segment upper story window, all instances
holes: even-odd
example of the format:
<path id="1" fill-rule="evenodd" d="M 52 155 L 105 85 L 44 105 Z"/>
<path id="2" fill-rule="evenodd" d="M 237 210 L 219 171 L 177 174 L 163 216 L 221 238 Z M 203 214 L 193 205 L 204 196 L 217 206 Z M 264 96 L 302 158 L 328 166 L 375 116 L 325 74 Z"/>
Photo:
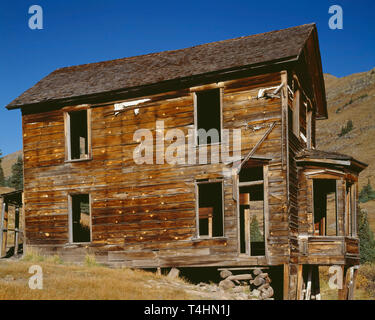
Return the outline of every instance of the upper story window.
<path id="1" fill-rule="evenodd" d="M 311 107 L 299 88 L 294 93 L 293 105 L 291 110 L 291 108 L 288 109 L 288 118 L 289 128 L 300 141 L 304 145 L 308 148 L 312 148 L 312 111 Z"/>
<path id="2" fill-rule="evenodd" d="M 66 156 L 66 160 L 72 160 L 89 159 L 90 157 L 91 142 L 90 131 L 90 109 L 83 110 L 68 112 L 67 111 L 65 115 L 66 125 L 66 147 L 67 151 Z"/>
<path id="3" fill-rule="evenodd" d="M 218 89 L 213 89 L 195 92 L 195 111 L 196 117 L 195 122 L 197 133 L 197 145 L 201 145 L 217 143 L 221 142 L 221 88 L 216 88 Z"/>

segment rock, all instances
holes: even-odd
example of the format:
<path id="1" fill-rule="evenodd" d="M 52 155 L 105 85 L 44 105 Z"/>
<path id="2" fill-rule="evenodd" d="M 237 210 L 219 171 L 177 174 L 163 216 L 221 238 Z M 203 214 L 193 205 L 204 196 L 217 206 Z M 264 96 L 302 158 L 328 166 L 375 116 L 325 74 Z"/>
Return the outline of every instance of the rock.
<path id="1" fill-rule="evenodd" d="M 169 279 L 174 279 L 178 278 L 180 271 L 176 268 L 172 268 L 168 274 L 167 277 Z"/>
<path id="2" fill-rule="evenodd" d="M 266 283 L 257 288 L 260 292 L 261 291 L 264 289 L 268 289 L 270 286 L 270 284 L 269 283 Z"/>
<path id="3" fill-rule="evenodd" d="M 243 293 L 241 294 L 237 294 L 237 299 L 240 300 L 247 300 L 249 298 L 247 294 Z"/>
<path id="4" fill-rule="evenodd" d="M 220 281 L 219 286 L 221 288 L 225 290 L 227 290 L 235 287 L 235 284 L 230 280 L 225 279 L 225 280 Z"/>
<path id="5" fill-rule="evenodd" d="M 220 273 L 220 277 L 224 279 L 230 276 L 232 276 L 232 272 L 228 270 L 222 270 Z"/>
<path id="6" fill-rule="evenodd" d="M 243 293 L 244 290 L 243 287 L 239 286 L 237 286 L 233 288 L 232 291 L 234 293 Z"/>
<path id="7" fill-rule="evenodd" d="M 258 268 L 257 268 L 253 270 L 253 274 L 257 276 L 261 274 L 262 272 L 262 270 Z"/>
<path id="8" fill-rule="evenodd" d="M 273 296 L 274 292 L 273 288 L 272 287 L 268 287 L 270 288 L 264 289 L 261 291 L 261 298 L 264 299 L 271 298 Z"/>
<path id="9" fill-rule="evenodd" d="M 261 292 L 259 290 L 255 289 L 251 291 L 251 296 L 259 298 L 261 294 Z"/>

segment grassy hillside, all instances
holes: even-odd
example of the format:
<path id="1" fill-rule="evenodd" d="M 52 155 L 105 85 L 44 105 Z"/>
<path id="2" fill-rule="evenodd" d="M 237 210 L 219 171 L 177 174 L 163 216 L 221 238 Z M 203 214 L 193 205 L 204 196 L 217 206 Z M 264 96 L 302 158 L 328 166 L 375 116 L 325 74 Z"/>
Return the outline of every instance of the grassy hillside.
<path id="1" fill-rule="evenodd" d="M 2 159 L 1 165 L 3 169 L 5 178 L 6 177 L 7 179 L 11 174 L 12 165 L 16 162 L 19 156 L 22 156 L 22 150 L 20 150 L 13 153 L 3 156 Z"/>
<path id="2" fill-rule="evenodd" d="M 375 135 L 375 68 L 367 72 L 359 73 L 340 78 L 327 74 L 325 76 L 325 81 L 329 116 L 327 120 L 321 120 L 317 122 L 317 148 L 328 151 L 332 151 L 350 155 L 363 162 L 369 165 L 361 174 L 359 184 L 361 189 L 367 183 L 368 178 L 375 189 L 375 143 L 374 139 Z M 360 206 L 367 209 L 372 230 L 375 232 L 375 201 L 370 201 Z M 353 123 L 353 129 L 346 134 L 339 136 L 341 132 L 342 128 L 346 126 L 350 119 Z"/>

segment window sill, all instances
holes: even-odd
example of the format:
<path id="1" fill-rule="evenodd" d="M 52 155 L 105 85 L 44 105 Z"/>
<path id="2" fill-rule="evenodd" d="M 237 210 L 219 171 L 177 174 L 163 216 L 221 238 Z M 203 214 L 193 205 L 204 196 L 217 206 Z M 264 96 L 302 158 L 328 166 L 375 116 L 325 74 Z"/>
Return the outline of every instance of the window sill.
<path id="1" fill-rule="evenodd" d="M 199 236 L 201 237 L 196 237 L 192 238 L 193 241 L 206 240 L 214 239 L 218 239 L 227 240 L 228 238 L 224 236 L 211 237 L 209 236 Z"/>
<path id="2" fill-rule="evenodd" d="M 76 159 L 66 160 L 63 162 L 68 163 L 80 162 L 89 161 L 93 160 L 93 158 L 91 157 L 88 158 Z"/>
<path id="3" fill-rule="evenodd" d="M 266 258 L 266 256 L 265 255 L 261 255 L 253 256 L 248 254 L 242 253 L 241 253 L 237 256 L 240 258 L 258 258 L 258 259 L 262 258 Z"/>

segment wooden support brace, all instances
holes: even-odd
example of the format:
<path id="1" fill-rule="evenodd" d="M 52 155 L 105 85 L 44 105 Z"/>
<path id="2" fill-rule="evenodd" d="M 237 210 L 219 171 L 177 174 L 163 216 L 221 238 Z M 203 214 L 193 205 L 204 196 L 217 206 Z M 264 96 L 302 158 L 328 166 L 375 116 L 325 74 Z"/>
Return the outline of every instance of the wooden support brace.
<path id="1" fill-rule="evenodd" d="M 2 205 L 2 206 L 0 222 L 0 258 L 3 257 L 3 246 L 4 224 L 4 220 L 6 207 L 6 203 L 4 201 Z"/>

